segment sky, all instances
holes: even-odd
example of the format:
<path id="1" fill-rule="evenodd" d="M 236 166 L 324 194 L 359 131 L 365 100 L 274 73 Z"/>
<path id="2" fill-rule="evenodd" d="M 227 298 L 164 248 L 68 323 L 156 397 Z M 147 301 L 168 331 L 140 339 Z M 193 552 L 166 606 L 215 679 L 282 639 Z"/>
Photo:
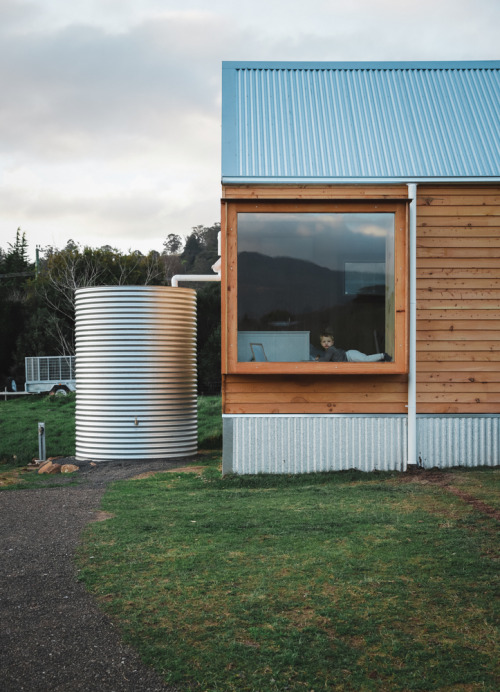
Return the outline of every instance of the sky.
<path id="1" fill-rule="evenodd" d="M 107 244 L 120 250 L 160 251 L 169 232 L 185 236 L 198 224 L 209 226 L 220 219 L 220 152 L 221 66 L 223 60 L 300 61 L 499 60 L 500 1 L 496 0 L 421 0 L 417 3 L 400 0 L 209 0 L 0 0 L 0 247 L 7 249 L 14 240 L 17 227 L 26 233 L 31 258 L 37 246 L 63 248 L 69 240 L 96 248 Z"/>

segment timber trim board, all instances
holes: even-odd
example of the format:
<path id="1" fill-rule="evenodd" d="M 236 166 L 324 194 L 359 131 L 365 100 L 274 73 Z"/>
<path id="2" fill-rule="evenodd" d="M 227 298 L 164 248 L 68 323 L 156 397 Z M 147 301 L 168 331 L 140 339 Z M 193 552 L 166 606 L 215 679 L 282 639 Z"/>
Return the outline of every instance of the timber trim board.
<path id="1" fill-rule="evenodd" d="M 314 375 L 339 374 L 354 375 L 389 375 L 404 374 L 408 372 L 408 231 L 409 201 L 408 197 L 395 198 L 392 193 L 390 199 L 376 198 L 342 198 L 276 199 L 268 198 L 230 199 L 226 197 L 222 202 L 223 210 L 222 244 L 223 260 L 226 271 L 222 287 L 222 330 L 223 334 L 222 373 L 227 374 L 283 374 Z M 278 362 L 237 362 L 237 213 L 280 213 L 306 212 L 342 212 L 351 213 L 372 211 L 376 213 L 395 213 L 395 349 L 393 362 L 364 363 Z"/>
<path id="2" fill-rule="evenodd" d="M 354 184 L 337 184 L 333 185 L 317 184 L 234 184 L 222 186 L 222 195 L 225 200 L 248 199 L 262 199 L 275 200 L 280 199 L 297 200 L 304 199 L 315 200 L 346 199 L 353 200 L 393 199 L 408 199 L 408 189 L 406 184 L 385 184 L 381 183 L 368 185 Z"/>
<path id="3" fill-rule="evenodd" d="M 264 202 L 285 203 L 289 206 L 292 202 L 298 205 L 306 204 L 312 202 L 320 203 L 323 202 L 344 204 L 346 203 L 351 204 L 355 203 L 366 204 L 372 204 L 381 202 L 388 203 L 405 203 L 409 204 L 412 200 L 408 197 L 404 198 L 396 197 L 375 197 L 371 198 L 363 197 L 341 197 L 323 198 L 309 197 L 293 198 L 282 196 L 271 199 L 259 197 L 260 198 L 238 197 L 221 197 L 221 203 L 229 202 L 232 203 L 251 204 L 255 202 Z"/>

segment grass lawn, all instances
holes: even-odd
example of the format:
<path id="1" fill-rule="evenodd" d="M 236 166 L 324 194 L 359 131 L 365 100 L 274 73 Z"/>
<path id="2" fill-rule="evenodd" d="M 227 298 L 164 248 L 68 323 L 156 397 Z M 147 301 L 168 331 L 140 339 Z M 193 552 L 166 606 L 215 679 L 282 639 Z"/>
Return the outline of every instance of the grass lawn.
<path id="1" fill-rule="evenodd" d="M 33 458 L 38 458 L 38 422 L 46 422 L 46 457 L 59 456 L 75 456 L 75 415 L 76 395 L 73 393 L 65 397 L 58 397 L 43 395 L 35 395 L 10 399 L 6 401 L 0 399 L 0 488 L 21 481 L 29 486 L 35 483 L 46 484 L 50 482 L 47 478 L 37 478 L 31 474 L 29 479 L 20 475 L 18 467 L 27 465 Z M 220 449 L 222 440 L 221 398 L 216 396 L 198 398 L 198 444 L 200 449 Z"/>
<path id="2" fill-rule="evenodd" d="M 5 401 L 0 399 L 0 465 L 18 466 L 29 463 L 33 457 L 38 457 L 38 422 L 45 422 L 47 456 L 70 456 L 75 454 L 75 393 L 65 396 L 31 395 L 23 397 L 14 397 Z"/>
<path id="3" fill-rule="evenodd" d="M 102 508 L 114 517 L 88 527 L 78 558 L 81 578 L 146 661 L 162 673 L 167 683 L 203 690 L 384 690 L 498 690 L 498 632 L 496 628 L 498 583 L 498 522 L 491 513 L 498 509 L 499 469 L 481 469 L 413 474 L 363 474 L 355 472 L 294 476 L 221 477 L 216 453 L 210 466 L 196 473 L 172 472 L 114 484 L 104 496 Z"/>

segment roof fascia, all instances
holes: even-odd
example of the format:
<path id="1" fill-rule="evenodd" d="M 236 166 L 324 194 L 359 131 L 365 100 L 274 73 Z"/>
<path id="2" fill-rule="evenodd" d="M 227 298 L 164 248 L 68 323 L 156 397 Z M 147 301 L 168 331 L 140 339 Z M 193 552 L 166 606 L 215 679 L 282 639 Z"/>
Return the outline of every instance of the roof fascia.
<path id="1" fill-rule="evenodd" d="M 366 62 L 323 62 L 319 61 L 309 62 L 293 61 L 289 62 L 285 61 L 270 62 L 258 61 L 222 61 L 222 67 L 223 71 L 242 69 L 280 69 L 284 70 L 305 69 L 314 69 L 318 70 L 337 69 L 341 70 L 352 69 L 364 69 L 368 70 L 385 69 L 403 70 L 408 69 L 500 69 L 500 60 L 486 60 L 482 61 L 416 61 L 402 62 L 398 61 Z"/>
<path id="2" fill-rule="evenodd" d="M 500 182 L 500 176 L 456 177 L 406 177 L 348 178 L 344 177 L 334 178 L 313 178 L 247 177 L 241 177 L 227 176 L 222 178 L 222 184 L 227 185 L 232 185 L 243 184 L 247 185 L 286 184 L 292 185 L 317 184 L 325 185 L 336 184 L 363 184 L 416 183 L 441 183 L 445 182 L 462 183 L 495 183 Z"/>

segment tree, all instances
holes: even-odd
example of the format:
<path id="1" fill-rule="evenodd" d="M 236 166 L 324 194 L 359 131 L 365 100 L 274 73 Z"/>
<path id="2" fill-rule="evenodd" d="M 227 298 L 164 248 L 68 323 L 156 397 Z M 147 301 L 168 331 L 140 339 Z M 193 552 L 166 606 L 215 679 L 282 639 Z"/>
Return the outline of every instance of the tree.
<path id="1" fill-rule="evenodd" d="M 16 342 L 20 335 L 24 331 L 29 312 L 27 301 L 27 289 L 31 277 L 34 273 L 34 267 L 28 259 L 26 234 L 18 227 L 14 243 L 8 243 L 8 251 L 0 251 L 0 323 L 3 327 L 2 337 L 0 341 L 0 375 L 2 384 L 7 376 L 18 379 L 23 370 L 15 359 L 14 354 Z"/>
<path id="2" fill-rule="evenodd" d="M 207 283 L 197 290 L 197 311 L 198 391 L 203 394 L 216 394 L 220 392 L 221 384 L 221 351 L 220 288 L 220 283 Z"/>
<path id="3" fill-rule="evenodd" d="M 54 352 L 61 355 L 74 354 L 75 290 L 80 288 L 104 285 L 161 285 L 167 280 L 165 266 L 159 253 L 152 251 L 145 255 L 138 251 L 132 251 L 126 254 L 108 246 L 100 248 L 82 247 L 70 240 L 63 250 L 47 249 L 39 276 L 37 291 L 51 312 L 51 318 L 47 323 L 47 328 L 51 333 L 57 346 Z"/>
<path id="4" fill-rule="evenodd" d="M 164 248 L 164 254 L 173 255 L 177 255 L 182 247 L 182 240 L 180 236 L 171 232 L 167 237 L 163 244 Z"/>
<path id="5" fill-rule="evenodd" d="M 193 268 L 196 258 L 201 251 L 202 245 L 198 237 L 194 232 L 187 237 L 184 249 L 181 255 L 181 260 L 184 272 L 187 273 L 193 273 Z"/>
<path id="6" fill-rule="evenodd" d="M 197 291 L 198 337 L 198 386 L 200 393 L 211 394 L 220 392 L 221 372 L 220 299 L 220 283 L 200 283 L 191 284 Z M 187 237 L 183 252 L 180 256 L 182 263 L 182 274 L 213 274 L 212 266 L 218 258 L 218 246 L 217 239 L 221 224 L 216 223 L 208 227 L 199 225 L 193 228 L 191 234 Z"/>
<path id="7" fill-rule="evenodd" d="M 4 271 L 7 273 L 23 272 L 27 270 L 29 266 L 27 248 L 28 246 L 25 232 L 21 232 L 21 228 L 17 228 L 15 241 L 13 244 L 8 243 L 10 249 L 5 258 Z"/>
<path id="8" fill-rule="evenodd" d="M 76 288 L 104 285 L 170 285 L 172 275 L 189 273 L 212 274 L 211 266 L 217 259 L 217 235 L 219 224 L 207 227 L 201 225 L 193 228 L 182 251 L 182 240 L 175 234 L 168 234 L 162 254 L 155 251 L 144 254 L 138 251 L 121 252 L 108 245 L 98 248 L 84 247 L 70 239 L 62 250 L 51 247 L 43 249 L 36 278 L 33 265 L 28 262 L 26 236 L 19 228 L 13 243 L 9 243 L 7 249 L 0 248 L 0 320 L 5 329 L 0 344 L 0 377 L 14 376 L 20 381 L 24 377 L 24 356 L 69 355 L 75 353 L 75 292 Z M 198 310 L 198 357 L 200 390 L 206 393 L 217 391 L 220 380 L 220 286 L 216 284 L 197 284 Z"/>
<path id="9" fill-rule="evenodd" d="M 192 229 L 192 233 L 187 237 L 183 252 L 180 257 L 183 264 L 183 270 L 185 273 L 208 274 L 212 273 L 211 268 L 218 258 L 217 244 L 217 239 L 220 228 L 220 224 L 216 223 L 209 227 L 201 226 L 197 226 Z"/>

